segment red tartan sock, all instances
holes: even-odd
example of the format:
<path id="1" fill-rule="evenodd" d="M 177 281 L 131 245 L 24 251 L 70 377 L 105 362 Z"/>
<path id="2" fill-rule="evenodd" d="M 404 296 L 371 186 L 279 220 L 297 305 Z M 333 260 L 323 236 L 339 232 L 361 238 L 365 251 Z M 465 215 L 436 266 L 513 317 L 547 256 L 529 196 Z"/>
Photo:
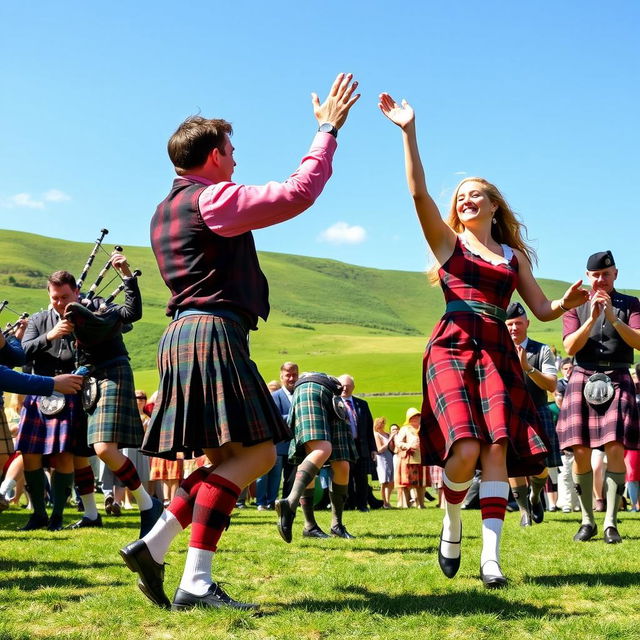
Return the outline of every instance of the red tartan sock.
<path id="1" fill-rule="evenodd" d="M 184 529 L 191 524 L 193 516 L 193 511 L 197 493 L 202 483 L 213 470 L 209 467 L 200 467 L 187 477 L 181 484 L 169 506 L 167 508 L 176 518 Z"/>
<path id="2" fill-rule="evenodd" d="M 126 460 L 120 468 L 116 470 L 112 470 L 115 476 L 122 482 L 124 486 L 133 491 L 137 490 L 142 485 L 135 467 L 129 458 L 126 458 Z"/>
<path id="3" fill-rule="evenodd" d="M 468 485 L 465 489 L 457 491 L 449 487 L 447 484 L 443 483 L 443 490 L 445 498 L 448 504 L 454 505 L 462 503 L 468 492 L 469 487 L 471 483 L 464 483 Z"/>
<path id="4" fill-rule="evenodd" d="M 218 542 L 223 532 L 229 525 L 230 519 L 229 517 L 234 508 L 241 491 L 235 484 L 215 473 L 211 473 L 201 484 L 196 495 L 193 511 L 192 528 L 189 546 L 210 551 L 216 551 Z"/>
<path id="5" fill-rule="evenodd" d="M 86 495 L 95 492 L 95 477 L 91 466 L 87 465 L 86 467 L 75 469 L 74 474 L 75 486 L 80 496 Z"/>
<path id="6" fill-rule="evenodd" d="M 500 572 L 500 553 L 500 542 L 506 509 L 509 487 L 508 482 L 498 481 L 481 481 L 479 495 L 482 518 L 482 538 L 481 569 L 488 562 L 492 563 L 487 568 L 488 573 L 493 575 Z"/>
<path id="7" fill-rule="evenodd" d="M 495 496 L 491 496 L 480 499 L 480 504 L 482 520 L 493 518 L 494 519 L 504 520 L 506 511 L 507 499 Z"/>

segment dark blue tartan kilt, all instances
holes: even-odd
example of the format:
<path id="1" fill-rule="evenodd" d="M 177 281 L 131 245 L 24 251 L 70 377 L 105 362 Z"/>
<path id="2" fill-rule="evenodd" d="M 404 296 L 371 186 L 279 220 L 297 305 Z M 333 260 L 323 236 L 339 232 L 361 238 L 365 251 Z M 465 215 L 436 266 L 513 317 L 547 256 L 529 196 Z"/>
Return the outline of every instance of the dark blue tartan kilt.
<path id="1" fill-rule="evenodd" d="M 80 394 L 70 394 L 65 396 L 66 403 L 61 412 L 53 416 L 46 416 L 40 412 L 38 405 L 39 396 L 27 395 L 24 401 L 20 416 L 19 430 L 15 449 L 24 454 L 32 454 L 51 455 L 64 452 L 80 456 L 89 456 L 94 455 L 93 449 L 88 447 L 86 439 L 87 422 Z"/>
<path id="2" fill-rule="evenodd" d="M 558 438 L 556 431 L 554 417 L 547 405 L 543 405 L 537 408 L 538 416 L 549 441 L 549 452 L 545 460 L 546 468 L 552 468 L 562 466 L 562 461 Z"/>
<path id="3" fill-rule="evenodd" d="M 328 461 L 356 461 L 358 457 L 356 446 L 351 433 L 349 423 L 337 417 L 332 407 L 333 393 L 322 385 L 314 382 L 310 382 L 297 387 L 294 392 L 288 422 L 294 432 L 294 436 L 289 449 L 289 458 L 293 463 L 298 464 L 306 457 L 305 443 L 315 440 L 329 441 L 332 445 L 332 452 Z"/>
<path id="4" fill-rule="evenodd" d="M 138 448 L 143 440 L 144 432 L 135 397 L 135 390 L 133 374 L 128 360 L 118 362 L 101 369 L 97 369 L 94 375 L 98 383 L 98 400 L 94 409 L 87 413 L 87 441 L 90 446 L 98 443 L 117 443 L 119 448 L 129 447 Z"/>
<path id="5" fill-rule="evenodd" d="M 159 392 L 141 449 L 145 454 L 174 460 L 176 452 L 182 452 L 188 457 L 199 454 L 203 449 L 220 447 L 230 441 L 250 446 L 266 441 L 280 442 L 291 438 L 291 433 L 282 418 L 261 375 L 250 357 L 247 331 L 241 324 L 231 319 L 207 314 L 186 316 L 171 323 L 166 329 L 160 341 L 158 352 L 158 366 L 160 377 Z"/>

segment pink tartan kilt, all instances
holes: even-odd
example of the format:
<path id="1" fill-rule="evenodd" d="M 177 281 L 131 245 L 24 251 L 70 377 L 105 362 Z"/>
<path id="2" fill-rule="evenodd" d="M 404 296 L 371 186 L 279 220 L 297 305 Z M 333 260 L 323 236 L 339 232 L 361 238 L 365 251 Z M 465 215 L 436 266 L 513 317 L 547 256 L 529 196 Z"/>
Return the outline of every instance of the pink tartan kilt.
<path id="1" fill-rule="evenodd" d="M 429 467 L 419 464 L 406 463 L 407 458 L 401 458 L 400 461 L 398 471 L 398 486 L 403 487 L 413 487 L 411 486 L 425 487 L 430 486 Z"/>
<path id="2" fill-rule="evenodd" d="M 597 448 L 614 441 L 623 443 L 625 450 L 636 450 L 640 448 L 639 418 L 633 381 L 628 369 L 619 369 L 605 372 L 611 378 L 615 392 L 610 402 L 594 407 L 584 399 L 583 390 L 588 379 L 594 372 L 575 365 L 569 380 L 556 428 L 561 449 L 569 448 L 575 445 Z"/>

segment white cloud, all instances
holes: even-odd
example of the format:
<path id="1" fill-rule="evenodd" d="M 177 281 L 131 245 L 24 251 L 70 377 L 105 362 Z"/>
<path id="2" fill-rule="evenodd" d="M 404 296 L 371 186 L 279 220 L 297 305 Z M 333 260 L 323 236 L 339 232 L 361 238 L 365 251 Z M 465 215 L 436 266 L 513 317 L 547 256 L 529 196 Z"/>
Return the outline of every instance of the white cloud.
<path id="1" fill-rule="evenodd" d="M 15 194 L 6 198 L 0 199 L 0 205 L 4 208 L 14 208 L 45 209 L 46 203 L 59 203 L 71 200 L 71 197 L 63 191 L 54 188 L 43 193 L 40 199 L 34 198 L 31 194 L 26 192 Z"/>
<path id="2" fill-rule="evenodd" d="M 43 199 L 48 202 L 63 202 L 71 200 L 70 196 L 62 191 L 57 189 L 51 189 L 43 194 Z"/>
<path id="3" fill-rule="evenodd" d="M 467 175 L 467 172 L 463 171 L 458 171 L 453 173 L 455 174 L 453 175 L 458 175 L 462 176 Z"/>
<path id="4" fill-rule="evenodd" d="M 36 200 L 28 193 L 19 193 L 11 196 L 7 199 L 7 206 L 10 208 L 17 207 L 37 209 L 44 209 L 44 203 L 40 200 Z"/>
<path id="5" fill-rule="evenodd" d="M 365 241 L 367 236 L 366 231 L 363 227 L 356 225 L 350 225 L 345 222 L 337 222 L 322 232 L 318 237 L 320 241 L 332 244 L 359 244 Z"/>

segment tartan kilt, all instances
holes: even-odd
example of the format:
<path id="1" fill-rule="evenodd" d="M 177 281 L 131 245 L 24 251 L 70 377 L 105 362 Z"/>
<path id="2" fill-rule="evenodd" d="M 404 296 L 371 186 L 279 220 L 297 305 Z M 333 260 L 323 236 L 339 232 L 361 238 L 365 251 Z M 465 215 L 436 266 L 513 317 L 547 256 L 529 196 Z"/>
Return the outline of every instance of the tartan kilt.
<path id="1" fill-rule="evenodd" d="M 77 394 L 64 395 L 66 403 L 61 412 L 53 416 L 47 416 L 41 413 L 37 402 L 40 396 L 26 395 L 20 415 L 19 430 L 15 448 L 23 454 L 33 454 L 50 455 L 65 452 L 80 456 L 96 455 L 92 448 L 88 447 L 86 440 L 86 415 L 82 407 L 81 396 Z"/>
<path id="2" fill-rule="evenodd" d="M 583 396 L 584 387 L 588 379 L 595 371 L 588 370 L 576 365 L 569 379 L 557 425 L 558 438 L 562 449 L 570 448 L 576 444 L 591 448 L 597 448 L 614 441 L 623 443 L 625 449 L 636 450 L 640 448 L 639 418 L 633 381 L 628 369 L 618 369 L 605 372 L 611 379 L 614 389 L 614 396 L 609 402 L 598 406 L 591 406 Z"/>
<path id="3" fill-rule="evenodd" d="M 184 473 L 184 460 L 168 460 L 163 458 L 151 457 L 150 460 L 150 472 L 149 476 L 151 481 L 176 480 L 182 480 Z"/>
<path id="4" fill-rule="evenodd" d="M 121 361 L 101 369 L 97 369 L 94 375 L 98 384 L 98 400 L 96 406 L 91 412 L 87 412 L 87 441 L 89 445 L 102 442 L 107 443 L 116 442 L 119 448 L 131 447 L 138 448 L 143 438 L 143 429 L 135 398 L 135 390 L 132 370 L 128 361 Z"/>
<path id="5" fill-rule="evenodd" d="M 550 445 L 549 452 L 545 460 L 546 467 L 551 468 L 563 466 L 560 448 L 553 415 L 547 405 L 543 405 L 538 408 L 538 416 L 543 427 Z"/>
<path id="6" fill-rule="evenodd" d="M 444 466 L 454 442 L 463 438 L 472 438 L 491 444 L 507 439 L 507 470 L 510 477 L 538 474 L 543 470 L 549 444 L 526 386 L 521 366 L 517 357 L 514 344 L 503 322 L 480 314 L 463 312 L 446 313 L 435 328 L 426 350 L 423 362 L 423 399 L 420 437 L 422 448 L 422 464 Z"/>
<path id="7" fill-rule="evenodd" d="M 266 441 L 278 442 L 290 439 L 291 435 L 278 410 L 264 381 L 250 357 L 247 330 L 240 324 L 230 319 L 207 314 L 186 316 L 169 324 L 160 341 L 158 352 L 158 365 L 161 381 L 158 395 L 142 447 L 145 454 L 174 460 L 176 452 L 183 451 L 186 457 L 200 454 L 202 449 L 220 447 L 228 442 L 235 442 L 250 446 Z"/>
<path id="8" fill-rule="evenodd" d="M 288 420 L 290 426 L 294 433 L 294 438 L 291 442 L 289 450 L 289 460 L 298 465 L 306 456 L 305 442 L 320 440 L 329 441 L 333 447 L 329 460 L 355 462 L 358 457 L 356 446 L 348 422 L 339 418 L 335 413 L 332 404 L 333 395 L 331 391 L 322 385 L 314 382 L 309 382 L 295 388 Z"/>
<path id="9" fill-rule="evenodd" d="M 4 408 L 0 406 L 0 455 L 10 455 L 14 453 L 14 446 L 7 419 L 5 413 Z M 0 476 L 2 473 L 2 469 L 0 469 Z"/>

